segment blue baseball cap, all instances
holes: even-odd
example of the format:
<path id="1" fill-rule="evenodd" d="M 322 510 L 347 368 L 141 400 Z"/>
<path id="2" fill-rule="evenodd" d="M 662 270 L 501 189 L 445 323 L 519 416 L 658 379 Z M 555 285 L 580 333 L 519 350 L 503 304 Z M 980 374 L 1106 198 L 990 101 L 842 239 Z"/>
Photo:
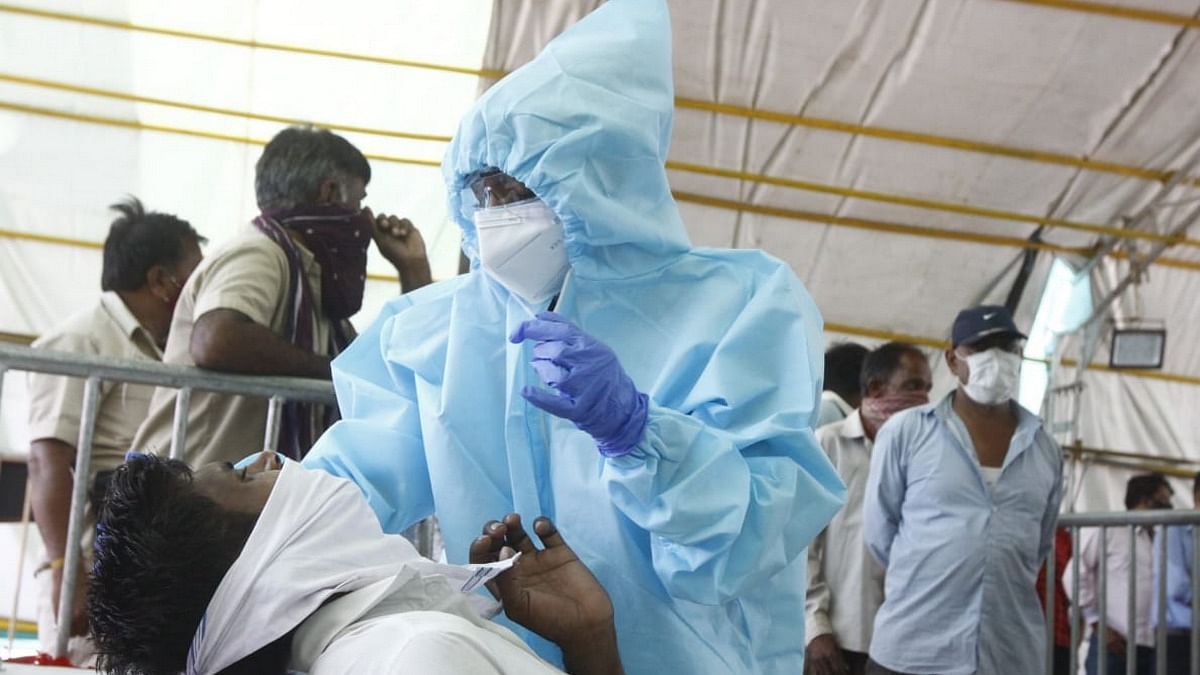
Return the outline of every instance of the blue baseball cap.
<path id="1" fill-rule="evenodd" d="M 969 346 L 986 338 L 998 335 L 1009 335 L 1015 338 L 1026 339 L 1025 335 L 1018 330 L 1009 311 L 1004 306 L 994 305 L 984 305 L 962 310 L 957 316 L 953 324 L 951 345 L 956 348 L 961 345 Z"/>

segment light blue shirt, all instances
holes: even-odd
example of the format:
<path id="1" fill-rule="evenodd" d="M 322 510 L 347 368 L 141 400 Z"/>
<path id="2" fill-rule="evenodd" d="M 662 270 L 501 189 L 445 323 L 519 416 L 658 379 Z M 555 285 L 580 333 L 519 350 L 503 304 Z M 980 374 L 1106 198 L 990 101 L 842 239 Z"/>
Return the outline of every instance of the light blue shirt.
<path id="1" fill-rule="evenodd" d="M 1013 403 L 1019 421 L 994 490 L 987 489 L 970 435 L 952 407 L 954 392 L 941 401 L 901 412 L 884 425 L 877 437 L 864 506 L 864 541 L 886 570 L 884 603 L 877 615 L 870 656 L 888 669 L 915 674 L 963 675 L 1041 672 L 1044 662 L 1045 625 L 1035 586 L 1039 566 L 1049 552 L 1061 499 L 1062 458 L 1060 449 L 1043 430 L 1038 417 Z"/>
<path id="2" fill-rule="evenodd" d="M 1191 526 L 1175 526 L 1166 528 L 1167 544 L 1166 581 L 1167 600 L 1166 613 L 1166 624 L 1169 629 L 1190 629 L 1192 624 L 1192 581 L 1193 532 Z M 1158 577 L 1160 568 L 1159 547 L 1155 545 L 1154 550 L 1155 589 L 1158 589 Z M 1156 591 L 1153 595 L 1153 623 L 1157 627 L 1158 615 L 1158 595 Z"/>

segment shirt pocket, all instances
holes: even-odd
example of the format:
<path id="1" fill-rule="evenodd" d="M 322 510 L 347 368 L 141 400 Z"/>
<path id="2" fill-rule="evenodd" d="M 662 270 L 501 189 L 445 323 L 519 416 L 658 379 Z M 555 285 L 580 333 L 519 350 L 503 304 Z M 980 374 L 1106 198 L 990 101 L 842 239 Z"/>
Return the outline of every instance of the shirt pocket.
<path id="1" fill-rule="evenodd" d="M 133 437 L 141 424 L 148 416 L 151 399 L 155 390 L 155 386 L 123 382 L 116 382 L 108 394 L 105 404 L 111 412 L 111 416 L 116 422 L 119 428 L 121 439 L 126 443 L 132 442 Z"/>

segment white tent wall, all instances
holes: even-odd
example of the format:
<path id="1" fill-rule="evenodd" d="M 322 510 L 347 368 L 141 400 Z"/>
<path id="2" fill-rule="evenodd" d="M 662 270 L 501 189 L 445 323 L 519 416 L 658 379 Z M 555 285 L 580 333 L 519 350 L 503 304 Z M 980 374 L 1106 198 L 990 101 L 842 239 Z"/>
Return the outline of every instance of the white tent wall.
<path id="1" fill-rule="evenodd" d="M 477 93 L 478 79 L 472 75 L 237 46 L 10 13 L 0 15 L 0 102 L 140 125 L 153 125 L 263 141 L 283 125 L 28 85 L 2 76 L 16 76 L 301 120 L 448 136 Z M 0 109 L 0 231 L 102 242 L 112 217 L 106 206 L 131 193 L 149 207 L 181 215 L 215 244 L 237 233 L 256 214 L 252 167 L 262 149 L 257 144 L 71 120 Z M 478 69 L 490 20 L 490 3 L 475 0 L 382 2 L 363 0 L 342 4 L 335 10 L 314 0 L 229 0 L 207 3 L 108 0 L 28 4 L 52 11 L 223 36 Z M 0 332 L 38 335 L 94 300 L 99 291 L 100 253 L 97 249 L 24 240 L 0 236 Z M 411 217 L 424 234 L 437 278 L 455 274 L 459 231 L 447 218 L 441 176 L 437 168 L 375 159 L 367 203 L 377 211 Z M 370 154 L 439 162 L 444 143 L 357 133 L 344 134 Z M 357 320 L 367 322 L 398 289 L 397 281 L 377 279 L 369 283 L 366 303 Z M 22 453 L 27 442 L 20 427 L 5 423 L 0 431 L 0 449 Z M 7 388 L 3 421 L 15 419 L 10 408 L 24 406 L 18 391 Z M 373 251 L 369 270 L 376 276 L 395 276 L 395 271 Z"/>

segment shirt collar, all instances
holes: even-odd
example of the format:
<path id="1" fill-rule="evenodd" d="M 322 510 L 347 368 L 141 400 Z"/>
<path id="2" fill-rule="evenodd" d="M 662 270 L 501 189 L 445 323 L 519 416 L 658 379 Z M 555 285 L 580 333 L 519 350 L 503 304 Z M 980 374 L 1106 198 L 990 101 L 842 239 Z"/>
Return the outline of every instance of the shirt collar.
<path id="1" fill-rule="evenodd" d="M 838 408 L 842 412 L 843 416 L 847 417 L 855 410 L 838 394 L 831 390 L 824 390 L 821 395 L 822 400 L 827 400 L 833 402 Z"/>
<path id="2" fill-rule="evenodd" d="M 138 331 L 142 329 L 141 325 L 117 293 L 113 291 L 107 291 L 101 294 L 101 303 L 105 310 L 117 325 L 124 336 L 131 338 L 135 337 Z"/>
<path id="3" fill-rule="evenodd" d="M 859 410 L 855 409 L 848 415 L 841 424 L 839 434 L 845 438 L 852 439 L 865 438 L 865 431 Z"/>
<path id="4" fill-rule="evenodd" d="M 1042 422 L 1039 417 L 1026 409 L 1014 399 L 1009 402 L 1010 408 L 1017 417 L 1017 427 L 1014 433 L 1014 441 L 1021 440 L 1014 446 L 1020 448 L 1028 444 L 1026 437 L 1032 437 L 1041 427 Z M 925 407 L 924 413 L 936 415 L 943 422 L 949 422 L 952 416 L 957 417 L 953 409 L 953 401 L 958 388 L 952 390 L 936 404 L 931 404 Z"/>
<path id="5" fill-rule="evenodd" d="M 151 335 L 140 323 L 119 295 L 114 291 L 106 291 L 101 294 L 100 302 L 105 311 L 121 331 L 122 335 L 136 344 L 139 338 L 161 359 L 161 351 Z"/>

